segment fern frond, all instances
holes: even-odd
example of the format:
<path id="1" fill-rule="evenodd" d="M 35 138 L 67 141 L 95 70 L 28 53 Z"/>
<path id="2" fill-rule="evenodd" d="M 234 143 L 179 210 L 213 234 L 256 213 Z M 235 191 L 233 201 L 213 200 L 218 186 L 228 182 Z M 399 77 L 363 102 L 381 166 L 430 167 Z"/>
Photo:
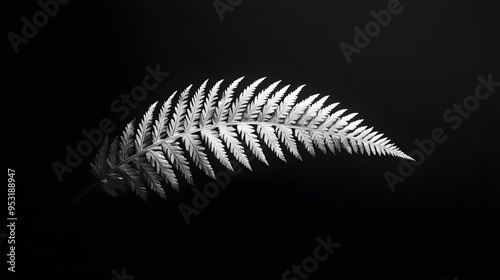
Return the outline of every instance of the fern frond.
<path id="1" fill-rule="evenodd" d="M 309 107 L 305 113 L 299 119 L 296 124 L 299 125 L 307 125 L 309 122 L 311 120 L 316 116 L 318 112 L 322 107 L 328 96 L 324 96 L 324 97 L 317 101 Z"/>
<path id="2" fill-rule="evenodd" d="M 215 175 L 213 170 L 204 151 L 206 149 L 202 146 L 198 134 L 185 134 L 182 138 L 184 144 L 191 158 L 196 165 L 207 175 L 215 179 Z"/>
<path id="3" fill-rule="evenodd" d="M 143 199 L 147 201 L 147 192 L 145 188 L 142 180 L 140 177 L 139 171 L 133 166 L 129 162 L 121 164 L 118 168 L 118 170 L 122 176 L 125 183 L 126 184 L 139 196 Z"/>
<path id="4" fill-rule="evenodd" d="M 277 126 L 277 133 L 279 138 L 284 144 L 292 155 L 294 155 L 297 159 L 302 160 L 302 158 L 298 150 L 298 148 L 294 137 L 293 136 L 293 132 L 291 128 L 286 126 Z"/>
<path id="5" fill-rule="evenodd" d="M 177 133 L 181 130 L 185 117 L 185 113 L 187 108 L 187 100 L 189 96 L 189 92 L 192 85 L 190 85 L 181 93 L 179 99 L 175 108 L 175 110 L 170 122 L 169 126 L 167 130 L 167 135 L 169 136 L 173 135 Z"/>
<path id="6" fill-rule="evenodd" d="M 160 176 L 154 169 L 150 164 L 146 158 L 140 157 L 133 160 L 134 166 L 138 170 L 144 181 L 153 191 L 157 193 L 163 198 L 165 198 L 165 192 L 161 185 L 161 180 Z"/>
<path id="7" fill-rule="evenodd" d="M 281 148 L 279 144 L 279 141 L 273 126 L 266 124 L 258 124 L 257 127 L 258 132 L 260 137 L 264 140 L 265 144 L 275 153 L 277 157 L 285 162 L 286 162 L 286 160 Z"/>
<path id="8" fill-rule="evenodd" d="M 299 87 L 294 91 L 286 96 L 280 104 L 274 113 L 274 117 L 271 120 L 274 122 L 280 122 L 280 120 L 287 117 L 289 113 L 293 106 L 294 105 L 299 93 L 304 86 L 305 85 L 303 85 Z"/>
<path id="9" fill-rule="evenodd" d="M 186 119 L 184 122 L 183 127 L 183 131 L 190 131 L 192 127 L 195 128 L 197 127 L 202 107 L 203 103 L 204 95 L 204 91 L 208 80 L 206 80 L 200 87 L 192 98 L 190 104 L 189 108 L 186 115 Z"/>
<path id="10" fill-rule="evenodd" d="M 229 149 L 236 159 L 247 168 L 250 170 L 252 170 L 249 162 L 244 150 L 243 146 L 237 137 L 234 127 L 228 126 L 220 126 L 219 131 L 223 140 L 226 144 Z"/>
<path id="11" fill-rule="evenodd" d="M 130 150 L 132 150 L 134 145 L 134 133 L 135 135 L 134 128 L 134 121 L 131 121 L 126 127 L 121 138 L 119 152 L 119 156 L 121 161 L 124 161 L 128 159 Z"/>
<path id="12" fill-rule="evenodd" d="M 214 113 L 212 108 L 214 108 L 216 104 L 218 91 L 223 80 L 220 80 L 214 85 L 204 103 L 202 113 L 200 117 L 200 126 L 203 127 L 211 123 L 211 119 Z"/>
<path id="13" fill-rule="evenodd" d="M 167 157 L 177 170 L 179 170 L 188 183 L 192 185 L 194 184 L 190 169 L 189 164 L 184 154 L 182 149 L 176 141 L 172 140 L 168 140 L 160 143 L 162 148 Z"/>
<path id="14" fill-rule="evenodd" d="M 151 126 L 153 119 L 153 112 L 156 106 L 157 102 L 155 102 L 148 110 L 144 116 L 141 122 L 137 131 L 135 143 L 136 150 L 141 152 L 143 148 L 146 147 L 150 137 Z"/>
<path id="15" fill-rule="evenodd" d="M 267 165 L 270 165 L 267 161 L 260 145 L 259 140 L 257 136 L 253 127 L 253 126 L 246 124 L 242 124 L 237 126 L 237 129 L 243 139 L 252 152 L 257 158 L 258 159 Z"/>
<path id="16" fill-rule="evenodd" d="M 249 120 L 254 120 L 258 116 L 260 112 L 260 108 L 265 104 L 269 96 L 274 90 L 281 81 L 277 81 L 269 86 L 265 89 L 260 92 L 248 106 L 246 112 L 245 111 L 246 119 Z"/>
<path id="17" fill-rule="evenodd" d="M 228 115 L 228 122 L 233 122 L 240 121 L 242 117 L 243 112 L 253 95 L 256 88 L 265 78 L 260 78 L 262 79 L 257 80 L 247 87 L 233 103 Z"/>
<path id="18" fill-rule="evenodd" d="M 312 95 L 297 103 L 298 97 L 304 86 L 300 86 L 287 94 L 289 84 L 276 91 L 280 81 L 275 82 L 260 90 L 258 89 L 264 78 L 259 79 L 244 88 L 238 96 L 234 94 L 243 78 L 231 82 L 221 94 L 218 93 L 224 80 L 217 81 L 206 94 L 208 79 L 190 96 L 191 84 L 179 94 L 175 92 L 164 102 L 155 119 L 156 101 L 142 117 L 136 129 L 133 121 L 128 123 L 120 137 L 109 142 L 107 136 L 91 165 L 92 173 L 98 178 L 101 185 L 108 194 L 116 196 L 118 190 L 124 190 L 128 187 L 143 199 L 147 199 L 147 187 L 165 199 L 165 191 L 162 185 L 163 180 L 175 190 L 179 190 L 178 174 L 193 186 L 194 181 L 190 165 L 196 166 L 208 176 L 215 178 L 213 166 L 209 159 L 210 152 L 224 168 L 233 170 L 229 156 L 233 157 L 244 166 L 252 170 L 249 159 L 250 155 L 269 165 L 263 146 L 269 148 L 275 156 L 286 162 L 285 150 L 302 161 L 299 144 L 314 157 L 317 149 L 326 154 L 328 150 L 334 153 L 344 150 L 351 154 L 388 155 L 413 160 L 380 133 L 367 126 L 361 126 L 362 119 L 354 120 L 358 113 L 346 113 L 347 109 L 334 110 L 339 103 L 334 103 L 323 107 L 328 96 L 318 98 L 319 94 Z"/>
<path id="19" fill-rule="evenodd" d="M 106 152 L 108 148 L 108 137 L 106 136 L 101 147 L 98 152 L 96 157 L 93 163 L 90 163 L 92 169 L 91 171 L 95 177 L 101 177 L 106 174 L 106 168 L 107 168 L 106 164 L 107 158 L 107 154 Z"/>
<path id="20" fill-rule="evenodd" d="M 270 119 L 272 115 L 275 111 L 276 110 L 281 99 L 283 97 L 290 86 L 291 85 L 287 85 L 275 93 L 263 107 L 262 111 L 259 114 L 258 121 L 266 121 Z"/>
<path id="21" fill-rule="evenodd" d="M 119 160 L 118 157 L 118 140 L 116 137 L 112 142 L 111 147 L 110 145 L 109 151 L 107 156 L 106 161 L 109 166 L 109 167 L 113 168 L 117 165 Z M 105 141 L 103 144 L 107 142 L 107 139 L 105 139 Z"/>
<path id="22" fill-rule="evenodd" d="M 217 159 L 222 163 L 222 165 L 232 171 L 234 171 L 232 166 L 231 165 L 229 158 L 225 151 L 224 146 L 221 139 L 220 138 L 219 134 L 215 131 L 211 129 L 207 130 L 204 129 L 200 131 L 202 137 L 210 149 L 214 154 Z"/>
<path id="23" fill-rule="evenodd" d="M 162 153 L 160 147 L 156 147 L 146 153 L 146 157 L 153 167 L 156 168 L 156 172 L 160 174 L 175 190 L 179 190 L 179 185 L 176 177 L 172 167 L 166 159 Z"/>
<path id="24" fill-rule="evenodd" d="M 171 107 L 173 97 L 177 94 L 176 93 L 175 91 L 164 103 L 160 111 L 158 118 L 155 123 L 153 131 L 153 141 L 154 143 L 158 142 L 161 138 L 166 136 L 167 130 L 166 124 L 167 125 Z"/>
<path id="25" fill-rule="evenodd" d="M 227 116 L 229 112 L 229 108 L 230 108 L 234 90 L 238 85 L 244 77 L 242 77 L 232 82 L 224 92 L 221 98 L 218 103 L 218 105 L 215 111 L 214 123 L 217 123 L 226 121 Z"/>

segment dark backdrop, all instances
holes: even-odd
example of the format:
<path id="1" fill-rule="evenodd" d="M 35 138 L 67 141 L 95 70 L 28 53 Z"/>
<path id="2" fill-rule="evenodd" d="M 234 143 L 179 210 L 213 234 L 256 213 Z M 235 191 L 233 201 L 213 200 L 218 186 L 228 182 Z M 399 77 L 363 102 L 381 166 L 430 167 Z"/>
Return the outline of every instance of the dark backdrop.
<path id="1" fill-rule="evenodd" d="M 342 42 L 352 44 L 356 26 L 363 28 L 372 18 L 369 11 L 386 9 L 388 1 L 242 1 L 221 21 L 211 1 L 73 1 L 63 6 L 16 55 L 7 37 L 8 32 L 21 33 L 23 15 L 30 19 L 40 8 L 35 1 L 6 2 L 5 43 L 4 134 L 8 168 L 16 169 L 17 198 L 16 257 L 17 276 L 28 274 L 41 279 L 117 279 L 122 272 L 136 279 L 281 279 L 284 272 L 313 254 L 319 236 L 342 245 L 310 275 L 310 279 L 498 279 L 500 265 L 498 163 L 498 91 L 492 94 L 455 130 L 443 118 L 443 113 L 474 93 L 480 75 L 500 81 L 498 8 L 495 1 L 402 1 L 403 12 L 392 16 L 391 23 L 348 63 L 338 45 Z M 114 199 L 96 186 L 79 198 L 94 181 L 89 169 L 90 155 L 59 183 L 51 165 L 54 161 L 65 163 L 66 146 L 74 147 L 85 138 L 80 131 L 98 128 L 100 119 L 109 118 L 116 127 L 111 136 L 117 136 L 131 119 L 140 118 L 149 105 L 190 84 L 199 85 L 208 78 L 211 84 L 225 78 L 225 84 L 244 75 L 244 85 L 265 76 L 264 86 L 281 79 L 283 85 L 307 85 L 300 95 L 301 99 L 315 92 L 330 95 L 328 103 L 340 102 L 340 107 L 359 113 L 366 123 L 385 133 L 407 154 L 418 148 L 414 141 L 428 139 L 435 128 L 443 128 L 448 138 L 403 182 L 396 183 L 392 192 L 383 174 L 387 171 L 398 174 L 399 159 L 342 153 L 311 156 L 301 147 L 302 162 L 286 153 L 288 163 L 281 162 L 266 149 L 270 166 L 253 160 L 253 172 L 246 170 L 230 178 L 229 185 L 186 225 L 177 206 L 193 204 L 193 188 L 181 179 L 181 192 L 167 189 L 167 201 L 151 195 L 148 203 L 127 191 Z M 147 68 L 158 66 L 171 74 L 122 120 L 110 108 L 111 102 L 141 83 Z M 210 179 L 195 171 L 196 188 L 201 189 Z M 5 239 L 1 242 L 3 257 L 6 251 Z"/>

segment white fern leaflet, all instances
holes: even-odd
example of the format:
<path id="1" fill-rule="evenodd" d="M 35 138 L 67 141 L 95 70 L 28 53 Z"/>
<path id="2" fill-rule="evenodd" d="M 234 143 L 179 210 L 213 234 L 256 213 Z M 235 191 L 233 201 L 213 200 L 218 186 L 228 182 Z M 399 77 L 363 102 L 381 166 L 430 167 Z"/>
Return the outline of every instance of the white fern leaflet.
<path id="1" fill-rule="evenodd" d="M 298 159 L 302 159 L 298 146 L 302 145 L 313 157 L 318 150 L 326 154 L 328 149 L 334 154 L 338 151 L 345 150 L 349 153 L 365 153 L 369 155 L 389 155 L 413 160 L 381 134 L 366 126 L 360 126 L 362 120 L 353 120 L 357 113 L 346 114 L 346 109 L 333 111 L 339 103 L 323 106 L 328 96 L 319 99 L 317 93 L 297 103 L 297 98 L 304 86 L 289 91 L 290 85 L 279 88 L 279 81 L 257 91 L 265 77 L 250 84 L 238 95 L 234 94 L 243 77 L 231 82 L 224 91 L 220 91 L 223 80 L 218 81 L 212 88 L 207 89 L 208 79 L 191 95 L 192 84 L 179 94 L 174 93 L 163 103 L 156 118 L 154 116 L 157 104 L 153 104 L 143 116 L 135 130 L 134 120 L 128 124 L 120 137 L 111 141 L 106 137 L 94 161 L 91 165 L 93 174 L 97 177 L 101 185 L 108 194 L 116 196 L 118 190 L 124 190 L 128 187 L 143 199 L 147 199 L 147 187 L 165 199 L 165 192 L 162 186 L 162 180 L 178 191 L 180 176 L 190 184 L 194 184 L 191 168 L 198 168 L 214 179 L 214 170 L 208 156 L 210 152 L 225 168 L 232 169 L 229 157 L 233 157 L 244 166 L 251 170 L 247 153 L 251 153 L 259 160 L 268 165 L 263 147 L 267 147 L 277 157 L 285 162 L 285 150 Z"/>

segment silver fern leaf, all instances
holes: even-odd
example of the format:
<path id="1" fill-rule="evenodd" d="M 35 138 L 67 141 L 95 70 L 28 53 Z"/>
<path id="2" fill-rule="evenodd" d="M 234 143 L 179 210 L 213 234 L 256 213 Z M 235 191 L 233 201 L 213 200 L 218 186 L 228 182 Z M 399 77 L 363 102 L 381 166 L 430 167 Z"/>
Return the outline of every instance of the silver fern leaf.
<path id="1" fill-rule="evenodd" d="M 208 157 L 208 151 L 225 167 L 232 170 L 228 153 L 232 154 L 241 164 L 251 170 L 251 166 L 245 150 L 246 146 L 257 159 L 268 165 L 262 145 L 266 146 L 280 159 L 286 162 L 283 147 L 297 158 L 302 159 L 298 146 L 299 142 L 313 157 L 318 150 L 324 153 L 345 150 L 349 153 L 365 153 L 369 155 L 389 155 L 413 160 L 398 148 L 386 137 L 369 127 L 360 125 L 363 119 L 352 121 L 358 113 L 344 114 L 347 110 L 341 109 L 331 113 L 339 103 L 323 106 L 328 96 L 316 100 L 319 95 L 315 94 L 297 103 L 298 95 L 304 86 L 299 87 L 287 94 L 290 84 L 275 91 L 281 81 L 277 81 L 257 93 L 257 88 L 265 78 L 260 79 L 250 84 L 237 96 L 232 96 L 243 77 L 233 81 L 221 95 L 219 91 L 223 80 L 218 81 L 206 94 L 207 79 L 190 98 L 191 85 L 178 95 L 175 91 L 163 104 L 155 120 L 154 113 L 157 103 L 150 106 L 135 130 L 134 120 L 127 125 L 120 138 L 115 139 L 110 143 L 106 137 L 94 161 L 91 165 L 93 174 L 98 178 L 101 185 L 108 194 L 117 196 L 116 190 L 125 190 L 127 186 L 143 199 L 147 199 L 147 187 L 165 199 L 165 192 L 161 184 L 162 180 L 175 189 L 179 190 L 178 172 L 189 184 L 194 185 L 190 161 L 207 175 L 215 179 L 214 171 Z"/>

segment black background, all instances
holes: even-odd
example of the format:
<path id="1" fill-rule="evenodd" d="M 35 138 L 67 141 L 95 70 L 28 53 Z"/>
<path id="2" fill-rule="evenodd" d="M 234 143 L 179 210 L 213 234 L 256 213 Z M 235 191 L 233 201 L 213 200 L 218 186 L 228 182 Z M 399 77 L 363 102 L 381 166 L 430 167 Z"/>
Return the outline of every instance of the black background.
<path id="1" fill-rule="evenodd" d="M 7 168 L 16 169 L 17 197 L 17 277 L 26 274 L 43 279 L 113 279 L 112 269 L 125 271 L 137 279 L 280 279 L 285 271 L 312 254 L 319 236 L 343 244 L 311 275 L 311 279 L 492 279 L 500 277 L 499 202 L 497 157 L 498 145 L 498 90 L 455 130 L 442 119 L 445 111 L 474 93 L 478 75 L 500 80 L 498 9 L 493 1 L 401 1 L 404 8 L 348 65 L 338 45 L 343 41 L 353 44 L 354 26 L 363 27 L 372 18 L 369 12 L 386 8 L 388 1 L 244 1 L 220 20 L 211 1 L 71 1 L 15 55 L 6 35 L 9 31 L 20 34 L 23 16 L 30 18 L 39 8 L 35 1 L 17 1 L 4 7 L 5 35 L 4 132 Z M 199 85 L 208 78 L 211 84 L 225 78 L 225 84 L 244 75 L 243 85 L 265 76 L 264 86 L 281 79 L 282 85 L 307 85 L 300 95 L 301 99 L 315 93 L 330 94 L 329 103 L 337 102 L 392 139 L 407 154 L 416 148 L 413 140 L 429 138 L 433 129 L 442 127 L 449 138 L 403 183 L 398 183 L 392 193 L 383 175 L 385 171 L 397 172 L 398 158 L 343 154 L 310 156 L 301 146 L 302 162 L 286 153 L 288 163 L 281 162 L 266 149 L 270 167 L 253 160 L 253 172 L 246 170 L 230 178 L 230 184 L 186 225 L 177 207 L 181 203 L 192 205 L 193 189 L 182 180 L 180 194 L 168 188 L 166 202 L 152 194 L 148 203 L 128 192 L 114 199 L 95 187 L 69 208 L 65 208 L 94 182 L 89 169 L 90 155 L 59 183 L 50 165 L 55 161 L 64 163 L 66 145 L 73 147 L 84 138 L 80 131 L 97 128 L 101 118 L 112 118 L 117 136 L 129 120 L 140 117 L 149 105 L 190 84 Z M 171 73 L 124 121 L 109 109 L 111 102 L 141 83 L 147 65 Z M 196 187 L 201 189 L 209 180 L 196 170 Z M 2 259 L 7 254 L 2 240 Z"/>

